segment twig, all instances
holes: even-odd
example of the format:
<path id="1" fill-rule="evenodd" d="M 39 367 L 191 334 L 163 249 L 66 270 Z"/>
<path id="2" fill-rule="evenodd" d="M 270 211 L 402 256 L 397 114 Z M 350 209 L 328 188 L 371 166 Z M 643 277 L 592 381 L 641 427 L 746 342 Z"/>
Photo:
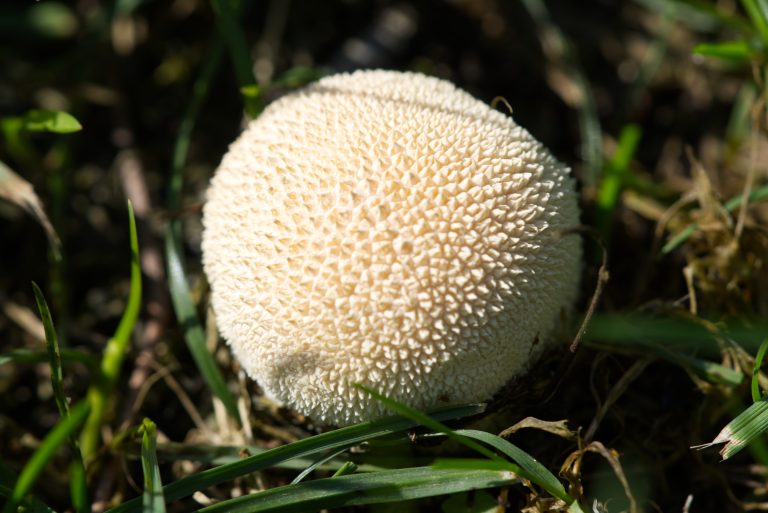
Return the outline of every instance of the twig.
<path id="1" fill-rule="evenodd" d="M 629 386 L 645 369 L 655 358 L 650 356 L 647 356 L 635 362 L 619 380 L 610 391 L 605 399 L 600 406 L 584 436 L 584 441 L 587 442 L 591 441 L 600 424 L 610 408 L 623 394 Z"/>
<path id="2" fill-rule="evenodd" d="M 570 351 L 575 352 L 578 348 L 580 341 L 584 334 L 590 319 L 594 313 L 605 285 L 609 281 L 608 262 L 608 254 L 606 246 L 600 235 L 594 228 L 586 226 L 580 226 L 562 231 L 559 235 L 559 238 L 575 234 L 583 234 L 587 235 L 600 246 L 602 255 L 595 288 L 585 315 L 575 336 L 570 346 Z"/>

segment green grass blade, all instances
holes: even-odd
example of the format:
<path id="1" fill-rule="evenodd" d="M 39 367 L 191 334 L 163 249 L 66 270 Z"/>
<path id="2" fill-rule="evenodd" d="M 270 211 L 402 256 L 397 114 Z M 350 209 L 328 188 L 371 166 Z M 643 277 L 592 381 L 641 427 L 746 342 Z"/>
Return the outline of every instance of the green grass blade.
<path id="1" fill-rule="evenodd" d="M 480 489 L 507 486 L 517 482 L 517 478 L 513 473 L 506 471 L 482 470 L 469 471 L 461 470 L 439 470 L 428 467 L 416 467 L 365 474 L 357 474 L 316 480 L 277 488 L 229 500 L 201 509 L 199 513 L 244 513 L 291 512 L 302 513 L 324 509 L 404 501 Z"/>
<path id="2" fill-rule="evenodd" d="M 217 23 L 220 33 L 224 35 L 240 89 L 244 94 L 245 109 L 250 118 L 256 118 L 262 109 L 258 87 L 252 71 L 253 65 L 245 35 L 238 21 L 238 15 L 232 7 L 231 0 L 212 0 L 213 9 L 217 14 Z M 241 4 L 246 2 L 242 0 Z"/>
<path id="3" fill-rule="evenodd" d="M 768 350 L 768 337 L 761 344 L 756 355 L 751 383 L 751 392 L 752 398 L 755 403 L 762 400 L 763 395 L 760 390 L 759 383 L 759 375 L 765 355 Z"/>
<path id="4" fill-rule="evenodd" d="M 142 293 L 141 270 L 136 224 L 132 205 L 129 200 L 127 204 L 129 220 L 130 246 L 131 256 L 130 291 L 124 312 L 114 335 L 107 343 L 102 357 L 99 376 L 90 386 L 86 397 L 91 407 L 91 414 L 86 422 L 81 437 L 81 444 L 84 456 L 86 460 L 92 456 L 98 447 L 104 417 L 109 407 L 109 401 L 119 377 L 122 364 L 129 345 L 131 334 L 138 318 L 141 304 Z"/>
<path id="5" fill-rule="evenodd" d="M 554 39 L 557 44 L 551 45 L 562 49 L 556 57 L 564 64 L 572 79 L 577 86 L 582 97 L 577 107 L 577 111 L 581 138 L 581 157 L 584 162 L 587 172 L 583 178 L 586 183 L 590 185 L 595 184 L 599 178 L 603 167 L 602 142 L 602 131 L 591 85 L 578 59 L 574 46 L 568 38 L 553 21 L 543 0 L 523 0 L 523 4 L 539 28 L 541 34 L 539 39 Z"/>
<path id="6" fill-rule="evenodd" d="M 702 327 L 668 319 L 645 319 L 651 323 L 645 326 L 639 325 L 632 316 L 625 317 L 624 323 L 620 316 L 600 315 L 595 323 L 594 330 L 590 332 L 590 337 L 602 338 L 604 343 L 596 343 L 592 340 L 585 341 L 586 345 L 601 349 L 611 349 L 623 346 L 628 346 L 635 350 L 651 354 L 685 368 L 711 383 L 737 387 L 743 382 L 745 377 L 742 372 L 732 368 L 688 353 L 693 351 L 710 353 L 713 357 L 719 356 L 718 350 L 712 342 L 712 335 L 700 329 Z"/>
<path id="7" fill-rule="evenodd" d="M 51 373 L 51 383 L 55 400 L 61 417 L 66 417 L 69 413 L 69 408 L 62 384 L 62 378 L 61 355 L 57 336 L 50 311 L 44 296 L 41 290 L 35 282 L 32 282 L 32 288 L 45 331 L 46 347 Z"/>
<path id="8" fill-rule="evenodd" d="M 20 501 L 17 511 L 21 511 L 24 513 L 56 513 L 55 511 L 37 499 L 35 498 L 31 498 L 26 501 Z M 4 485 L 0 485 L 0 498 L 10 499 L 13 494 L 13 489 Z"/>
<path id="9" fill-rule="evenodd" d="M 619 119 L 625 119 L 632 118 L 642 98 L 653 93 L 649 89 L 651 83 L 664 62 L 666 56 L 673 31 L 679 27 L 675 16 L 680 7 L 676 3 L 668 1 L 659 8 L 659 27 L 652 30 L 653 37 L 642 59 L 638 73 L 636 77 L 629 86 L 624 102 L 619 111 L 621 113 Z"/>
<path id="10" fill-rule="evenodd" d="M 47 361 L 50 355 L 45 351 L 38 351 L 26 348 L 21 348 L 2 353 L 0 353 L 0 366 L 11 363 L 39 363 Z M 72 349 L 60 348 L 59 351 L 62 363 L 79 363 L 83 364 L 91 370 L 95 369 L 98 365 L 97 361 L 93 356 L 86 352 Z"/>
<path id="11" fill-rule="evenodd" d="M 724 26 L 734 29 L 744 34 L 752 33 L 753 29 L 749 22 L 740 16 L 734 15 L 728 9 L 708 0 L 636 0 L 634 1 L 652 11 L 668 11 L 674 16 L 675 20 L 694 30 L 715 33 L 721 32 Z"/>
<path id="12" fill-rule="evenodd" d="M 209 388 L 222 402 L 230 416 L 240 422 L 240 418 L 235 399 L 227 387 L 225 381 L 205 343 L 205 336 L 192 299 L 187 282 L 182 255 L 182 235 L 181 224 L 178 218 L 170 221 L 166 230 L 165 245 L 165 252 L 168 275 L 169 289 L 175 314 L 179 324 L 184 330 L 185 341 L 200 373 Z M 187 156 L 192 132 L 201 107 L 208 94 L 211 83 L 219 68 L 224 49 L 223 35 L 219 32 L 205 61 L 204 66 L 193 87 L 193 95 L 181 123 L 174 147 L 168 190 L 167 204 L 170 211 L 175 212 L 180 208 L 183 183 L 183 170 Z"/>
<path id="13" fill-rule="evenodd" d="M 24 130 L 32 132 L 49 132 L 61 134 L 66 134 L 76 132 L 82 130 L 82 126 L 76 118 L 68 113 L 60 111 L 38 110 L 32 110 L 25 113 L 21 118 L 21 126 Z"/>
<path id="14" fill-rule="evenodd" d="M 702 378 L 714 384 L 721 384 L 735 387 L 741 384 L 744 380 L 744 374 L 739 371 L 720 364 L 699 358 L 686 354 L 667 350 L 663 345 L 658 345 L 652 346 L 649 342 L 648 347 L 659 356 L 666 360 L 688 368 Z"/>
<path id="15" fill-rule="evenodd" d="M 78 428 L 84 421 L 89 411 L 89 406 L 87 402 L 81 402 L 72 408 L 69 417 L 63 418 L 56 425 L 46 436 L 39 447 L 33 454 L 21 472 L 15 484 L 10 498 L 2 512 L 7 513 L 14 512 L 16 507 L 31 489 L 40 473 L 59 448 L 70 439 Z"/>
<path id="16" fill-rule="evenodd" d="M 658 346 L 665 346 L 670 350 L 679 351 L 684 349 L 694 351 L 701 356 L 722 357 L 721 348 L 717 339 L 717 333 L 713 333 L 701 323 L 685 318 L 669 316 L 660 316 L 636 314 L 612 314 L 595 314 L 590 321 L 587 333 L 589 343 L 600 342 L 620 347 L 646 347 L 651 344 Z M 756 353 L 768 330 L 768 322 L 764 319 L 754 318 L 745 323 L 737 320 L 720 324 L 719 332 L 743 347 L 746 351 Z"/>
<path id="17" fill-rule="evenodd" d="M 301 458 L 343 448 L 349 448 L 369 440 L 405 431 L 418 425 L 415 421 L 397 416 L 354 425 L 311 437 L 224 465 L 197 473 L 165 486 L 163 490 L 167 501 L 171 501 L 192 495 L 193 493 L 247 474 L 275 466 L 290 459 Z M 484 405 L 462 405 L 440 409 L 431 413 L 430 417 L 438 421 L 455 419 L 478 414 L 484 410 Z M 141 502 L 137 499 L 132 499 L 113 509 L 108 513 L 140 512 Z"/>
<path id="18" fill-rule="evenodd" d="M 13 486 L 17 480 L 17 476 L 3 464 L 0 459 L 0 496 L 6 499 L 10 499 L 13 494 Z M 25 513 L 57 513 L 35 496 L 29 496 L 21 501 L 20 506 L 25 507 Z"/>
<path id="19" fill-rule="evenodd" d="M 82 457 L 78 447 L 78 452 L 69 467 L 70 492 L 72 505 L 75 511 L 79 513 L 89 513 L 92 511 L 90 502 L 88 497 L 87 480 L 87 476 Z"/>
<path id="20" fill-rule="evenodd" d="M 358 467 L 356 464 L 350 461 L 347 461 L 334 473 L 332 477 L 336 478 L 337 477 L 341 477 L 345 475 L 349 475 L 354 473 L 357 471 Z"/>
<path id="21" fill-rule="evenodd" d="M 144 418 L 140 431 L 143 431 L 141 456 L 144 481 L 144 488 L 142 499 L 143 513 L 165 513 L 166 509 L 156 451 L 156 425 L 151 420 Z"/>
<path id="22" fill-rule="evenodd" d="M 435 431 L 445 435 L 486 457 L 491 461 L 509 466 L 509 462 L 501 458 L 495 453 L 474 441 L 478 440 L 489 445 L 508 456 L 520 466 L 513 471 L 539 485 L 553 495 L 569 503 L 575 502 L 565 491 L 561 483 L 542 465 L 532 457 L 509 442 L 497 436 L 477 430 L 453 430 L 443 424 L 408 406 L 393 400 L 363 385 L 355 385 L 371 395 L 390 409 L 403 416 L 411 419 Z"/>
<path id="23" fill-rule="evenodd" d="M 509 462 L 503 461 L 500 462 L 481 458 L 437 458 L 431 468 L 442 470 L 446 469 L 467 470 L 492 470 L 499 471 L 504 470 L 511 471 L 519 475 L 521 474 L 513 469 L 520 467 Z"/>
<path id="24" fill-rule="evenodd" d="M 747 447 L 750 454 L 756 463 L 763 466 L 768 466 L 768 442 L 765 436 L 755 436 L 748 442 Z M 747 405 L 736 398 L 730 409 L 733 416 L 736 417 L 747 409 Z"/>
<path id="25" fill-rule="evenodd" d="M 518 467 L 510 463 L 502 464 L 486 459 L 458 458 L 447 458 L 437 460 L 431 468 L 442 469 L 451 469 L 468 471 L 489 470 L 510 470 L 519 475 L 524 475 L 520 472 L 516 472 L 509 467 Z M 571 513 L 584 513 L 584 510 L 579 502 L 573 499 L 566 493 L 567 500 L 564 499 L 568 505 L 568 511 Z"/>
<path id="26" fill-rule="evenodd" d="M 296 484 L 302 481 L 310 474 L 315 470 L 327 463 L 338 457 L 342 454 L 348 450 L 344 448 L 331 453 L 314 462 L 306 468 L 292 480 L 291 484 Z"/>
<path id="27" fill-rule="evenodd" d="M 166 237 L 166 256 L 168 272 L 168 277 L 172 300 L 179 324 L 183 327 L 185 340 L 195 362 L 202 376 L 215 395 L 220 399 L 231 416 L 240 423 L 240 419 L 235 399 L 227 387 L 226 383 L 213 357 L 206 346 L 204 332 L 197 315 L 178 251 L 171 237 Z"/>
<path id="28" fill-rule="evenodd" d="M 115 359 L 102 362 L 103 371 L 110 373 L 108 375 L 116 379 L 122 359 L 139 315 L 142 295 L 141 267 L 136 224 L 133 207 L 129 200 L 127 206 L 129 218 L 129 228 L 131 257 L 130 288 L 128 300 L 121 320 L 113 337 L 116 345 L 113 350 L 114 355 L 109 354 L 110 348 L 108 344 L 105 356 Z"/>
<path id="29" fill-rule="evenodd" d="M 55 401 L 62 419 L 67 419 L 70 415 L 69 405 L 63 389 L 62 381 L 63 377 L 61 353 L 56 332 L 48 305 L 40 288 L 32 281 L 33 293 L 39 310 L 44 328 L 47 354 L 51 371 L 51 382 Z M 74 459 L 70 466 L 72 471 L 70 475 L 70 484 L 75 510 L 79 513 L 90 512 L 90 507 L 87 495 L 87 485 L 83 455 L 74 435 L 69 441 L 73 449 Z"/>
<path id="30" fill-rule="evenodd" d="M 553 496 L 558 498 L 570 504 L 574 499 L 568 495 L 561 482 L 544 466 L 533 457 L 510 442 L 496 435 L 486 432 L 475 430 L 457 430 L 456 433 L 482 442 L 493 447 L 507 456 L 525 470 L 527 478 L 540 486 Z"/>
<path id="31" fill-rule="evenodd" d="M 685 228 L 685 229 L 675 236 L 660 250 L 664 256 L 677 248 L 699 229 L 698 223 L 693 223 Z M 768 198 L 768 184 L 752 191 L 748 196 L 748 203 L 760 201 Z M 737 195 L 724 204 L 725 209 L 729 212 L 733 212 L 742 206 L 744 199 L 744 195 Z"/>
<path id="32" fill-rule="evenodd" d="M 748 203 L 751 203 L 763 200 L 768 199 L 768 185 L 764 186 L 754 190 L 748 195 Z M 744 200 L 742 195 L 738 195 L 726 202 L 724 206 L 727 211 L 732 212 L 740 208 Z"/>
<path id="33" fill-rule="evenodd" d="M 746 141 L 753 128 L 753 115 L 752 111 L 757 99 L 757 88 L 755 83 L 751 82 L 747 82 L 742 84 L 733 102 L 730 112 L 725 134 L 726 143 L 733 147 L 737 147 Z"/>
<path id="34" fill-rule="evenodd" d="M 324 75 L 323 71 L 319 68 L 303 66 L 296 66 L 287 70 L 278 76 L 271 82 L 270 87 L 279 86 L 281 87 L 294 88 L 302 86 L 319 79 Z"/>
<path id="35" fill-rule="evenodd" d="M 614 155 L 605 167 L 603 179 L 598 190 L 596 201 L 597 213 L 597 227 L 606 242 L 610 239 L 614 216 L 624 182 L 641 137 L 642 132 L 639 126 L 630 123 L 622 129 Z"/>
<path id="36" fill-rule="evenodd" d="M 676 235 L 671 239 L 662 247 L 661 252 L 664 255 L 668 254 L 684 243 L 691 236 L 700 228 L 697 222 L 688 226 L 683 230 Z"/>
<path id="37" fill-rule="evenodd" d="M 457 442 L 494 461 L 507 463 L 503 459 L 493 452 L 469 438 L 462 436 L 440 422 L 430 417 L 426 414 L 408 406 L 391 399 L 364 385 L 356 384 L 355 386 L 367 393 L 383 404 L 393 412 L 410 419 L 432 430 L 443 434 Z"/>
<path id="38" fill-rule="evenodd" d="M 707 57 L 712 57 L 737 63 L 746 63 L 758 55 L 751 47 L 747 41 L 739 40 L 736 41 L 730 41 L 715 43 L 706 43 L 698 44 L 693 50 L 694 55 L 701 55 Z"/>
<path id="39" fill-rule="evenodd" d="M 758 0 L 741 0 L 741 3 L 748 15 L 751 21 L 764 43 L 768 43 L 768 18 L 766 18 L 765 2 Z"/>
<path id="40" fill-rule="evenodd" d="M 252 455 L 261 454 L 269 450 L 261 447 L 250 445 L 245 446 L 177 443 L 168 442 L 157 445 L 158 460 L 169 462 L 184 460 L 198 462 L 216 466 L 230 463 L 242 460 L 243 454 Z M 367 472 L 394 468 L 402 466 L 402 461 L 395 457 L 391 458 L 385 455 L 372 456 L 368 454 L 361 454 L 357 463 L 358 471 Z M 316 458 L 296 458 L 278 463 L 275 467 L 279 468 L 302 471 L 316 462 Z M 336 471 L 346 462 L 340 458 L 321 464 L 316 470 Z M 409 461 L 415 466 L 425 466 L 432 462 L 432 458 L 410 456 Z M 128 456 L 136 456 L 136 452 L 128 452 Z"/>
<path id="41" fill-rule="evenodd" d="M 739 415 L 725 426 L 712 442 L 694 447 L 700 449 L 707 448 L 713 445 L 725 444 L 720 453 L 723 459 L 726 460 L 739 452 L 756 438 L 764 433 L 768 430 L 768 401 L 762 400 L 752 404 Z"/>

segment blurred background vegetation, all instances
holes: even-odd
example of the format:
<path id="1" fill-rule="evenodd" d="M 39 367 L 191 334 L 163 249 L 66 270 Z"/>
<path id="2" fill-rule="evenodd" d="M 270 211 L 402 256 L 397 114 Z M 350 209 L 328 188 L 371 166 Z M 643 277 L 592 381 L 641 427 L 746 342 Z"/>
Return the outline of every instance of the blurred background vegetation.
<path id="1" fill-rule="evenodd" d="M 566 420 L 569 428 L 524 429 L 509 436 L 570 485 L 569 492 L 597 511 L 738 511 L 768 508 L 768 446 L 764 444 L 763 387 L 768 385 L 756 355 L 768 332 L 768 207 L 766 118 L 768 37 L 768 3 L 764 0 L 554 0 L 272 1 L 138 0 L 17 1 L 0 3 L 0 199 L 0 271 L 0 491 L 8 495 L 61 418 L 88 417 L 80 437 L 42 460 L 31 497 L 58 511 L 100 511 L 142 493 L 142 471 L 137 438 L 156 432 L 162 482 L 197 473 L 219 453 L 211 447 L 182 462 L 180 444 L 270 448 L 318 433 L 318 426 L 259 397 L 216 336 L 200 265 L 200 209 L 208 181 L 221 157 L 247 121 L 272 100 L 320 76 L 360 68 L 412 70 L 447 79 L 488 103 L 500 95 L 508 100 L 516 120 L 572 168 L 579 183 L 588 252 L 578 313 L 587 313 L 597 287 L 596 310 L 575 354 L 544 361 L 524 383 L 513 383 L 495 402 L 483 428 L 496 433 L 529 416 L 549 421 Z M 398 504 L 399 511 L 557 511 L 567 507 L 547 500 L 541 489 L 520 486 Z M 284 469 L 243 476 L 168 508 L 186 512 L 216 499 L 290 483 L 296 472 Z M 748 448 L 723 463 L 715 450 L 694 451 L 689 447 L 710 441 L 744 409 L 751 415 L 717 441 L 739 441 Z M 138 311 L 138 272 L 132 276 L 128 199 L 135 213 L 144 296 Z M 444 452 L 462 454 L 458 447 L 406 444 L 397 450 L 415 459 Z M 52 316 L 47 342 L 38 307 L 44 295 Z M 57 334 L 63 368 L 59 383 L 53 349 L 52 334 Z M 82 450 L 87 472 L 78 478 L 77 451 Z M 91 411 L 67 408 L 87 396 Z M 564 348 L 579 328 L 562 335 Z M 601 240 L 609 257 L 601 269 Z"/>

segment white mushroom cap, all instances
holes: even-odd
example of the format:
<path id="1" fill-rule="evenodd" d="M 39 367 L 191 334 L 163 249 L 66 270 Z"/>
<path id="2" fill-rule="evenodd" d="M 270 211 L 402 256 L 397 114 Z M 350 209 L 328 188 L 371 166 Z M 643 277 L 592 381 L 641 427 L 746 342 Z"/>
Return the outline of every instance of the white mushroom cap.
<path id="1" fill-rule="evenodd" d="M 579 224 L 577 200 L 569 170 L 511 118 L 489 107 L 445 81 L 414 73 L 361 71 L 330 76 L 273 104 L 233 143 L 213 178 L 204 210 L 203 261 L 220 330 L 246 371 L 270 395 L 319 421 L 343 425 L 385 415 L 386 409 L 352 384 L 362 383 L 414 407 L 425 409 L 444 404 L 486 400 L 515 375 L 522 374 L 547 343 L 564 310 L 570 308 L 577 294 L 582 246 L 577 236 L 558 237 L 561 231 Z"/>

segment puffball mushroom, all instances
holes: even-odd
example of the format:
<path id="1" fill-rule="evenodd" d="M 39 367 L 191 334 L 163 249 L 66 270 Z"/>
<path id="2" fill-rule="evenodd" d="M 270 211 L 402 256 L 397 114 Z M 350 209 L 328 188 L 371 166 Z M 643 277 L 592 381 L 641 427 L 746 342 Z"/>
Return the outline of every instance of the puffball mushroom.
<path id="1" fill-rule="evenodd" d="M 445 81 L 419 74 L 387 71 L 361 71 L 330 76 L 271 104 L 230 147 L 212 181 L 204 209 L 203 259 L 219 329 L 243 367 L 269 395 L 322 422 L 343 425 L 386 415 L 385 407 L 353 384 L 360 383 L 416 408 L 426 409 L 444 404 L 487 400 L 511 378 L 524 372 L 551 339 L 552 332 L 577 295 L 582 245 L 576 236 L 561 236 L 563 230 L 578 225 L 577 200 L 568 168 L 554 159 L 544 146 L 511 119 Z"/>

